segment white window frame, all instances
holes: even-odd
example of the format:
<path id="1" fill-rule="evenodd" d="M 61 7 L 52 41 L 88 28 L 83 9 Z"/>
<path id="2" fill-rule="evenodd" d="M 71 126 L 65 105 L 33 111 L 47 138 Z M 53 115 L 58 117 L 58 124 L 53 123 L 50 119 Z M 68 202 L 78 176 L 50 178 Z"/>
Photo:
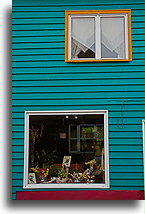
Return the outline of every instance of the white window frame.
<path id="1" fill-rule="evenodd" d="M 128 13 L 132 11 L 130 10 L 129 9 L 126 13 L 124 10 L 118 10 L 118 14 L 117 11 L 113 13 L 112 11 L 106 13 L 106 15 L 104 11 L 101 15 L 101 10 L 97 15 L 97 12 L 90 14 L 90 11 L 87 15 L 87 11 L 81 14 L 81 12 L 77 14 L 77 12 L 72 13 L 72 14 L 66 11 L 66 20 L 68 17 L 68 22 L 66 21 L 65 29 L 66 28 L 68 27 L 68 29 L 65 34 L 66 35 L 65 46 L 65 61 L 68 62 L 92 62 L 97 61 L 95 62 L 108 61 L 131 61 L 132 59 L 131 37 L 131 21 L 129 16 L 131 15 Z M 125 21 L 124 31 L 125 37 L 125 58 L 101 58 L 101 35 L 100 31 L 101 21 L 99 20 L 103 17 L 109 17 L 107 18 L 114 17 L 124 17 Z M 71 58 L 71 19 L 75 17 L 76 18 L 88 17 L 89 18 L 95 18 L 95 50 L 95 58 Z"/>
<path id="2" fill-rule="evenodd" d="M 142 120 L 142 133 L 143 147 L 143 153 L 144 163 L 144 167 L 145 165 L 145 120 Z M 145 174 L 145 169 L 144 171 L 144 176 Z"/>
<path id="3" fill-rule="evenodd" d="M 108 110 L 76 110 L 74 111 L 25 111 L 25 126 L 24 145 L 24 169 L 23 188 L 25 189 L 29 189 L 48 188 L 81 188 L 85 189 L 90 188 L 110 188 L 109 173 L 109 152 L 108 133 Z M 104 148 L 105 168 L 105 184 L 90 183 L 76 184 L 67 183 L 65 184 L 28 184 L 28 179 L 29 159 L 29 117 L 33 115 L 58 115 L 67 115 L 65 116 L 74 115 L 88 115 L 88 114 L 92 115 L 103 114 L 104 116 Z"/>

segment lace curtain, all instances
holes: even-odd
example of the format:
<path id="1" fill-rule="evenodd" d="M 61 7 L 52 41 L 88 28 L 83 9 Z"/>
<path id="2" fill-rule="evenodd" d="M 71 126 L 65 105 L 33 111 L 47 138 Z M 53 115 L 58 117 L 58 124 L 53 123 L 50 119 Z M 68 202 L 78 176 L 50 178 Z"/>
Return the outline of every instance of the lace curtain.
<path id="1" fill-rule="evenodd" d="M 101 40 L 101 58 L 125 58 L 125 22 L 124 17 L 101 17 L 100 20 L 101 36 L 100 34 Z M 90 51 L 95 52 L 95 18 L 91 17 L 81 17 L 77 18 L 73 17 L 71 23 L 71 30 L 72 28 L 71 35 L 71 57 L 74 58 L 79 58 L 78 54 L 82 52 L 84 53 L 89 50 Z M 97 29 L 96 32 L 97 34 Z"/>
<path id="2" fill-rule="evenodd" d="M 101 57 L 104 58 L 125 58 L 125 28 L 124 30 L 125 22 L 124 17 L 102 17 L 101 20 Z"/>
<path id="3" fill-rule="evenodd" d="M 85 17 L 81 18 L 72 18 L 71 26 L 72 30 L 72 50 L 72 58 L 78 58 L 78 54 L 82 51 L 85 52 L 89 49 L 95 52 L 95 44 L 94 46 L 95 40 L 95 35 L 94 30 L 95 20 L 94 18 L 90 18 Z"/>

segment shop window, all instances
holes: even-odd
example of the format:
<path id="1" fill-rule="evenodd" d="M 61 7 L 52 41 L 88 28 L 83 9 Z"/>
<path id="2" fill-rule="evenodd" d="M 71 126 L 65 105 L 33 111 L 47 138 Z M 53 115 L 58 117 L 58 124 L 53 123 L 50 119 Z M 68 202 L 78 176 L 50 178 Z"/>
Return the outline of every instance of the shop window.
<path id="1" fill-rule="evenodd" d="M 131 38 L 131 10 L 110 10 L 108 11 L 66 11 L 65 34 L 65 61 L 70 62 L 107 61 L 132 61 Z"/>
<path id="2" fill-rule="evenodd" d="M 25 150 L 24 179 L 24 188 L 76 188 L 109 188 L 109 169 L 108 146 L 108 111 L 96 111 L 76 111 L 32 112 L 26 112 L 25 121 Z"/>

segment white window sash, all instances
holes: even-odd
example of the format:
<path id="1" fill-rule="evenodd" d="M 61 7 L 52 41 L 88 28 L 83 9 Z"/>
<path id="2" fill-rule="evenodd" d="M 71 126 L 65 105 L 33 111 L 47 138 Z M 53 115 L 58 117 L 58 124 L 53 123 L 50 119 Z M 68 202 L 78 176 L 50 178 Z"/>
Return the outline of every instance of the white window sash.
<path id="1" fill-rule="evenodd" d="M 125 51 L 126 59 L 128 59 L 128 16 L 126 13 L 124 17 L 125 17 Z"/>
<path id="2" fill-rule="evenodd" d="M 24 170 L 23 187 L 24 189 L 28 189 L 51 188 L 110 188 L 109 171 L 109 151 L 108 132 L 108 110 L 73 110 L 71 111 L 26 111 L 25 114 L 25 129 L 24 148 Z M 105 183 L 101 184 L 94 183 L 90 184 L 88 183 L 80 184 L 82 183 L 77 184 L 73 183 L 74 184 L 65 183 L 67 184 L 28 184 L 28 179 L 29 159 L 29 117 L 33 115 L 59 115 L 57 116 L 63 115 L 67 116 L 72 115 L 87 115 L 94 115 L 103 114 L 104 116 L 104 149 L 105 169 Z"/>
<path id="3" fill-rule="evenodd" d="M 96 59 L 101 59 L 101 41 L 100 26 L 100 17 L 98 14 L 95 18 L 95 42 L 96 54 L 95 52 L 96 56 Z"/>
<path id="4" fill-rule="evenodd" d="M 94 14 L 88 15 L 84 14 L 80 15 L 75 14 L 73 15 L 69 15 L 69 28 L 68 33 L 69 31 L 68 40 L 68 56 L 69 60 L 104 60 L 113 60 L 124 59 L 128 59 L 128 14 L 121 13 L 119 14 Z M 107 18 L 120 17 L 124 17 L 125 19 L 124 33 L 125 35 L 125 58 L 101 58 L 101 31 L 100 27 L 101 21 L 100 21 L 103 17 Z M 75 18 L 73 17 L 78 18 L 83 18 L 81 17 L 90 18 L 95 18 L 95 52 L 95 58 L 72 58 L 71 55 L 71 46 L 72 48 L 71 39 L 71 18 Z"/>

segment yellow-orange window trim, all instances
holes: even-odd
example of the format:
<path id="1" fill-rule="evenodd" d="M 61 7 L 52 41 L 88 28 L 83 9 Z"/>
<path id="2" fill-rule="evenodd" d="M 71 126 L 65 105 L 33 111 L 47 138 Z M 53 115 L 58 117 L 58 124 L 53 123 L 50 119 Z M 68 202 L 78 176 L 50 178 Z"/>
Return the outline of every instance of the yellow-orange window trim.
<path id="1" fill-rule="evenodd" d="M 131 20 L 131 9 L 121 9 L 119 10 L 91 10 L 71 11 L 65 11 L 65 62 L 105 62 L 124 61 L 132 61 L 132 41 Z M 128 59 L 103 59 L 81 60 L 72 60 L 68 59 L 68 44 L 69 24 L 68 19 L 69 21 L 69 15 L 80 15 L 82 14 L 86 14 L 84 15 L 91 14 L 91 15 L 98 14 L 127 14 L 128 16 Z"/>

